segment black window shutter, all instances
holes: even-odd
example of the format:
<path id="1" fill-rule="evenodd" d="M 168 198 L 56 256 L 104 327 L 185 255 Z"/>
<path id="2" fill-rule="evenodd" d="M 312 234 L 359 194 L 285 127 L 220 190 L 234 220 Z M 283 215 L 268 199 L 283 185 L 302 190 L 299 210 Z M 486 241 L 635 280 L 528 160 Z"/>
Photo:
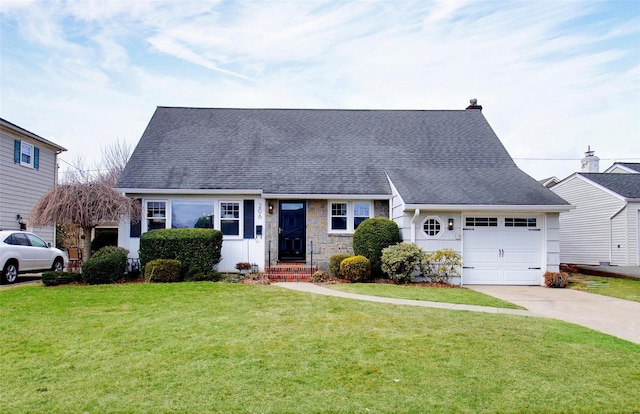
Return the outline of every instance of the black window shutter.
<path id="1" fill-rule="evenodd" d="M 19 140 L 14 140 L 14 163 L 20 163 L 21 147 L 21 141 Z"/>
<path id="2" fill-rule="evenodd" d="M 244 239 L 254 239 L 254 221 L 255 223 L 254 216 L 254 200 L 244 200 L 244 218 L 243 216 L 244 224 Z"/>
<path id="3" fill-rule="evenodd" d="M 39 149 L 38 147 L 34 147 L 34 155 L 33 165 L 35 169 L 39 169 Z"/>

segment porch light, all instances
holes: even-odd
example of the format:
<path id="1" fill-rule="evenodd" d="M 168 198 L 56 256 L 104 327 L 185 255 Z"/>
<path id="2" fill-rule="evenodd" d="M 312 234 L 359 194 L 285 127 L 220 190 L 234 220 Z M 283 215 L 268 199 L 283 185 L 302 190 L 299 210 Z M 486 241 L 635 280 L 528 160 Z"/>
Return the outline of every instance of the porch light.
<path id="1" fill-rule="evenodd" d="M 271 216 L 273 213 L 273 204 L 274 203 L 270 202 L 268 204 L 268 211 Z"/>
<path id="2" fill-rule="evenodd" d="M 448 221 L 448 230 L 453 230 L 454 228 L 454 220 L 453 218 L 449 218 Z"/>

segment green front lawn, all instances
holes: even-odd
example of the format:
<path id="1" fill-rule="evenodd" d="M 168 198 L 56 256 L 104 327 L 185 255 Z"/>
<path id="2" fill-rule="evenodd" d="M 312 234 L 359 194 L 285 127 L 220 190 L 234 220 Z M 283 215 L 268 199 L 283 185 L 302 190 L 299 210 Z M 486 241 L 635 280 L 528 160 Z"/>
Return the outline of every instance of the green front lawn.
<path id="1" fill-rule="evenodd" d="M 575 325 L 549 319 L 389 305 L 294 292 L 274 286 L 198 283 L 44 287 L 28 286 L 0 291 L 0 412 L 93 413 L 245 412 L 250 413 L 332 413 L 519 412 L 640 412 L 640 346 Z"/>
<path id="2" fill-rule="evenodd" d="M 326 285 L 327 288 L 353 293 L 376 296 L 395 298 L 439 302 L 504 308 L 519 309 L 525 309 L 519 306 L 479 292 L 463 288 L 442 288 L 414 285 L 401 285 L 370 283 L 353 283 L 349 284 L 334 284 Z"/>
<path id="3" fill-rule="evenodd" d="M 613 297 L 633 301 L 640 302 L 640 280 L 635 280 L 607 277 L 578 274 L 573 274 L 570 278 L 569 288 Z"/>

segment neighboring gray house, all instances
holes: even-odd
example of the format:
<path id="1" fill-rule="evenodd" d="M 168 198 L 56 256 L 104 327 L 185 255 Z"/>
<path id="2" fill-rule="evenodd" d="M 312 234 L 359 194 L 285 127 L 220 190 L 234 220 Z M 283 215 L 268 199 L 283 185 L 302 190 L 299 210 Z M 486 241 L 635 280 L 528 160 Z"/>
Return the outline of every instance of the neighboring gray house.
<path id="1" fill-rule="evenodd" d="M 544 272 L 559 270 L 559 214 L 571 206 L 521 170 L 519 170 L 483 116 L 480 106 L 473 104 L 465 110 L 332 110 L 180 108 L 158 107 L 116 186 L 128 196 L 141 199 L 144 210 L 140 228 L 121 222 L 118 244 L 137 254 L 140 232 L 163 227 L 212 227 L 224 231 L 221 270 L 233 270 L 237 262 L 257 263 L 262 270 L 270 260 L 282 263 L 296 262 L 309 264 L 313 244 L 313 263 L 326 270 L 330 256 L 339 253 L 352 253 L 352 234 L 361 221 L 371 217 L 388 217 L 399 223 L 404 241 L 416 243 L 428 251 L 450 247 L 462 253 L 464 265 L 462 283 L 541 285 Z"/>
<path id="2" fill-rule="evenodd" d="M 566 263 L 595 265 L 605 263 L 623 266 L 640 266 L 640 163 L 615 163 L 603 173 L 576 173 L 566 178 L 550 189 L 576 207 L 574 210 L 561 213 L 561 262 Z"/>
<path id="3" fill-rule="evenodd" d="M 57 155 L 66 149 L 12 123 L 0 118 L 0 184 L 0 229 L 24 229 L 35 232 L 48 242 L 54 243 L 55 233 L 53 227 L 33 229 L 29 224 L 29 215 L 32 208 L 39 198 L 54 186 L 57 181 Z"/>

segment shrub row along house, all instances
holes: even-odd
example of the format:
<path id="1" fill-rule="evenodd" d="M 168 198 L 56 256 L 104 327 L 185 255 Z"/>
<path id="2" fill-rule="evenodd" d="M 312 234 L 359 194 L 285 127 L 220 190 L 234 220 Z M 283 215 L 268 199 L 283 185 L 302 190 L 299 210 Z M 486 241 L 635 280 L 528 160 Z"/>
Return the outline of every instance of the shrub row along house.
<path id="1" fill-rule="evenodd" d="M 143 213 L 140 224 L 120 223 L 119 245 L 137 253 L 140 233 L 159 228 L 206 227 L 222 230 L 224 238 L 220 271 L 232 271 L 238 262 L 256 263 L 261 270 L 271 263 L 311 262 L 326 270 L 331 255 L 352 252 L 352 233 L 362 221 L 372 217 L 390 218 L 399 225 L 404 242 L 414 242 L 427 251 L 450 247 L 463 254 L 462 284 L 542 285 L 545 271 L 559 271 L 559 213 L 570 208 L 567 202 L 518 169 L 474 101 L 466 110 L 310 110 L 288 109 L 229 109 L 158 107 L 132 155 L 117 186 L 129 197 L 140 199 Z"/>

